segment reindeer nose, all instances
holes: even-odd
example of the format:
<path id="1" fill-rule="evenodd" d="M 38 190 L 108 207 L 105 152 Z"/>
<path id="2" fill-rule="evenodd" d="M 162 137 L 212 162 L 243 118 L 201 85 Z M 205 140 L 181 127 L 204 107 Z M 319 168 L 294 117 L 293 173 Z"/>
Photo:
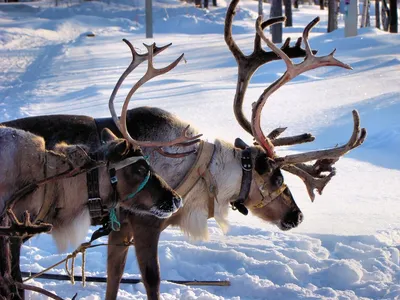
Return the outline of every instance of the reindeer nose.
<path id="1" fill-rule="evenodd" d="M 182 198 L 178 195 L 175 195 L 172 200 L 173 200 L 173 203 L 177 210 L 178 209 L 181 207 L 182 207 L 183 203 L 183 202 Z"/>
<path id="2" fill-rule="evenodd" d="M 303 221 L 304 217 L 303 213 L 299 210 L 296 210 L 289 212 L 282 221 L 281 224 L 281 229 L 284 230 L 288 230 L 296 227 Z"/>
<path id="3" fill-rule="evenodd" d="M 304 216 L 302 212 L 299 212 L 297 216 L 297 224 L 303 223 L 302 222 L 304 218 Z"/>

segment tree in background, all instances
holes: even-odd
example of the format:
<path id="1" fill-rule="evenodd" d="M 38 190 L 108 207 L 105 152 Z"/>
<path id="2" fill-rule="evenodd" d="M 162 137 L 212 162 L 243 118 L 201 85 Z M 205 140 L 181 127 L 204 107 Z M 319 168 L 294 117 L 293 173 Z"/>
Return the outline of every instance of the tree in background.
<path id="1" fill-rule="evenodd" d="M 398 15 L 397 4 L 397 0 L 389 0 L 390 8 L 389 27 L 389 32 L 394 33 L 398 33 Z"/>
<path id="2" fill-rule="evenodd" d="M 379 29 L 380 29 L 380 6 L 379 1 L 381 0 L 375 0 L 375 27 Z"/>
<path id="3" fill-rule="evenodd" d="M 282 23 L 278 23 L 271 26 L 272 42 L 275 43 L 282 43 Z M 279 17 L 283 15 L 282 6 L 282 0 L 272 0 L 270 12 L 270 17 Z"/>
<path id="4" fill-rule="evenodd" d="M 338 11 L 339 13 L 338 1 L 336 0 L 328 0 L 328 27 L 327 31 L 330 32 L 331 32 L 337 29 L 338 27 Z"/>
<path id="5" fill-rule="evenodd" d="M 292 9 L 292 1 L 290 0 L 284 0 L 285 10 L 286 21 L 285 22 L 285 27 L 291 27 L 293 26 Z"/>
<path id="6" fill-rule="evenodd" d="M 368 0 L 364 0 L 363 8 L 362 12 L 361 25 L 360 27 L 370 27 L 370 13 L 369 15 L 370 1 Z"/>
<path id="7" fill-rule="evenodd" d="M 382 0 L 382 7 L 381 14 L 383 30 L 386 31 L 390 30 L 389 29 L 389 27 L 390 13 L 389 8 L 386 0 Z"/>

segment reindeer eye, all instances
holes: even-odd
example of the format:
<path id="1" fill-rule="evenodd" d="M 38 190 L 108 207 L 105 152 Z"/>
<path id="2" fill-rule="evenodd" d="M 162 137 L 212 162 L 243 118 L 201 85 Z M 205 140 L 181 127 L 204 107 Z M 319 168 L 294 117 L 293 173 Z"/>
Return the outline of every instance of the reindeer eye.
<path id="1" fill-rule="evenodd" d="M 282 187 L 283 181 L 283 177 L 279 176 L 278 176 L 275 181 L 275 184 L 280 187 L 281 185 Z"/>
<path id="2" fill-rule="evenodd" d="M 271 177 L 271 184 L 278 187 L 282 186 L 284 180 L 282 175 L 279 169 L 277 169 Z"/>
<path id="3" fill-rule="evenodd" d="M 140 161 L 133 165 L 133 172 L 143 177 L 146 176 L 149 170 L 147 163 Z"/>

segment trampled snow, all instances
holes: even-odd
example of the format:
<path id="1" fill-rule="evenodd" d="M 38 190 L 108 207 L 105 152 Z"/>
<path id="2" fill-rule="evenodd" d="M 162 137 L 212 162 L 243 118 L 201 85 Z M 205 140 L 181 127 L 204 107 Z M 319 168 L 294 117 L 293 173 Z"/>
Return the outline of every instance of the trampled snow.
<path id="1" fill-rule="evenodd" d="M 399 209 L 400 163 L 398 151 L 400 147 L 400 34 L 388 34 L 373 28 L 360 29 L 358 37 L 344 38 L 343 28 L 326 35 L 327 12 L 306 4 L 294 11 L 294 28 L 284 28 L 284 36 L 295 40 L 309 21 L 320 14 L 322 20 L 313 31 L 310 40 L 312 47 L 322 55 L 337 47 L 336 57 L 354 67 L 352 71 L 335 68 L 322 68 L 303 74 L 274 94 L 265 107 L 262 120 L 264 128 L 287 127 L 287 135 L 311 132 L 317 137 L 314 143 L 279 150 L 279 154 L 334 146 L 346 142 L 352 131 L 352 109 L 358 109 L 362 124 L 369 132 L 364 144 L 337 163 L 337 174 L 314 203 L 310 202 L 302 181 L 286 173 L 285 178 L 305 216 L 304 222 L 295 230 L 284 232 L 251 216 L 244 217 L 235 212 L 230 213 L 231 228 L 224 236 L 214 221 L 209 220 L 210 242 L 192 242 L 174 227 L 162 232 L 159 250 L 162 279 L 161 290 L 163 299 L 393 299 L 400 298 L 400 273 L 399 256 L 400 226 Z M 143 1 L 87 2 L 56 7 L 52 1 L 17 4 L 0 4 L 0 121 L 42 114 L 86 114 L 94 117 L 108 116 L 108 98 L 117 80 L 130 61 L 130 52 L 121 38 L 129 39 L 140 51 L 144 51 L 143 42 L 161 45 L 172 42 L 173 46 L 155 58 L 156 66 L 164 66 L 184 52 L 186 61 L 171 72 L 146 84 L 134 95 L 131 107 L 143 105 L 159 106 L 175 113 L 195 126 L 210 140 L 219 137 L 232 142 L 237 137 L 252 141 L 234 120 L 232 105 L 236 82 L 236 64 L 223 39 L 223 31 L 226 3 L 219 0 L 218 7 L 205 10 L 196 9 L 190 4 L 173 0 L 157 1 L 154 7 L 154 39 L 145 39 Z M 39 271 L 64 258 L 67 253 L 58 253 L 50 235 L 42 235 L 24 244 L 21 262 L 23 271 Z M 257 1 L 242 1 L 234 22 L 234 38 L 247 53 L 251 52 L 257 8 Z M 77 292 L 79 299 L 104 299 L 105 283 L 89 284 L 84 288 L 79 284 L 47 280 L 36 280 L 32 282 L 69 299 Z M 244 110 L 250 115 L 252 102 L 256 100 L 265 87 L 279 77 L 285 70 L 283 62 L 273 62 L 261 68 L 255 75 L 246 96 Z M 106 247 L 88 250 L 86 275 L 106 276 Z M 231 280 L 231 287 L 189 287 L 170 283 L 164 280 L 196 280 Z M 123 285 L 118 299 L 146 299 L 144 285 Z M 117 97 L 117 104 L 121 104 L 131 84 L 140 78 L 144 70 L 142 65 L 129 78 Z M 139 274 L 134 253 L 130 250 L 124 277 L 138 278 Z M 51 272 L 60 274 L 65 272 L 61 265 Z M 29 293 L 31 299 L 46 299 L 34 293 Z M 80 276 L 80 259 L 74 272 Z M 265 14 L 269 13 L 269 5 L 265 4 Z"/>

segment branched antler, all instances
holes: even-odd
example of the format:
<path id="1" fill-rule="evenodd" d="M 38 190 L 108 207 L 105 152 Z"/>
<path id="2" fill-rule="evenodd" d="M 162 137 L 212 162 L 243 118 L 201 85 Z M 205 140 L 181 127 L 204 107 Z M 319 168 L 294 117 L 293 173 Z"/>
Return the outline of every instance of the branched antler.
<path id="1" fill-rule="evenodd" d="M 153 78 L 166 73 L 175 68 L 182 59 L 184 54 L 177 58 L 176 60 L 166 67 L 159 69 L 154 68 L 153 63 L 153 57 L 170 46 L 171 44 L 158 48 L 155 44 L 149 45 L 144 44 L 147 50 L 147 54 L 139 55 L 134 49 L 131 43 L 124 39 L 123 41 L 128 45 L 132 53 L 132 62 L 119 79 L 114 89 L 109 101 L 109 108 L 114 122 L 126 140 L 136 147 L 151 147 L 163 155 L 173 157 L 180 157 L 188 155 L 195 152 L 195 150 L 179 153 L 170 153 L 163 150 L 163 147 L 174 146 L 179 146 L 183 147 L 191 145 L 200 141 L 201 134 L 192 137 L 188 136 L 189 125 L 184 129 L 179 137 L 171 141 L 164 142 L 144 141 L 138 141 L 132 138 L 128 131 L 126 122 L 128 106 L 131 98 L 138 88 Z M 126 77 L 140 64 L 147 60 L 148 62 L 148 66 L 145 74 L 131 89 L 126 97 L 121 114 L 121 119 L 118 119 L 114 106 L 114 100 L 117 92 Z"/>
<path id="2" fill-rule="evenodd" d="M 243 107 L 244 96 L 251 78 L 257 69 L 261 66 L 269 62 L 280 59 L 279 55 L 273 51 L 265 51 L 261 46 L 261 39 L 258 31 L 255 36 L 253 53 L 249 55 L 244 55 L 235 42 L 232 37 L 232 25 L 237 5 L 240 0 L 232 0 L 228 8 L 225 20 L 225 24 L 224 33 L 225 41 L 236 60 L 238 65 L 238 72 L 237 87 L 234 100 L 234 111 L 236 119 L 243 129 L 252 135 L 251 125 L 250 121 L 244 116 L 242 105 Z M 305 50 L 301 48 L 302 37 L 298 39 L 294 46 L 290 46 L 290 38 L 288 38 L 280 49 L 291 58 L 304 57 L 306 54 Z M 285 17 L 275 17 L 261 23 L 262 30 L 274 24 L 285 21 Z"/>
<path id="3" fill-rule="evenodd" d="M 321 195 L 323 190 L 328 183 L 335 174 L 335 172 L 334 171 L 330 172 L 327 176 L 314 176 L 309 173 L 301 168 L 297 166 L 293 165 L 286 165 L 281 168 L 297 176 L 302 179 L 306 186 L 311 201 L 314 201 L 315 197 L 314 190 L 318 190 L 316 191 Z"/>
<path id="4" fill-rule="evenodd" d="M 289 155 L 283 157 L 279 157 L 274 160 L 280 165 L 297 164 L 317 160 L 324 160 L 318 163 L 326 168 L 326 167 L 333 164 L 342 156 L 353 149 L 361 145 L 364 141 L 366 137 L 366 129 L 364 128 L 360 129 L 360 121 L 358 112 L 355 110 L 353 110 L 353 119 L 354 123 L 353 132 L 348 142 L 341 146 L 323 150 L 312 151 L 304 153 Z M 328 159 L 330 161 L 325 161 Z"/>
<path id="5" fill-rule="evenodd" d="M 256 29 L 258 34 L 265 43 L 285 62 L 287 69 L 285 73 L 262 93 L 257 102 L 253 103 L 253 109 L 251 123 L 252 132 L 256 142 L 264 148 L 269 157 L 273 158 L 277 164 L 285 170 L 294 174 L 302 179 L 306 185 L 311 200 L 315 199 L 314 189 L 321 193 L 325 186 L 335 174 L 334 163 L 342 156 L 353 149 L 359 146 L 364 142 L 366 135 L 366 128 L 360 129 L 360 121 L 358 112 L 353 109 L 353 132 L 348 142 L 342 146 L 324 150 L 313 151 L 281 157 L 276 156 L 274 146 L 281 145 L 277 138 L 286 128 L 279 128 L 273 131 L 267 136 L 264 135 L 260 125 L 261 112 L 268 98 L 277 90 L 286 83 L 303 72 L 324 66 L 338 66 L 347 69 L 352 69 L 349 65 L 343 63 L 334 57 L 335 50 L 328 55 L 320 57 L 316 57 L 313 53 L 309 44 L 308 39 L 310 30 L 319 22 L 319 18 L 316 18 L 305 27 L 303 34 L 303 40 L 305 47 L 306 57 L 301 63 L 295 64 L 290 59 L 282 50 L 277 47 L 264 35 L 263 30 L 261 16 L 256 20 Z M 301 135 L 299 136 L 291 137 L 284 141 L 286 144 L 312 141 L 314 137 L 310 135 Z M 304 162 L 316 161 L 314 165 L 308 165 Z M 326 176 L 321 173 L 328 173 Z"/>
<path id="6" fill-rule="evenodd" d="M 11 209 L 7 209 L 7 214 L 11 222 L 10 226 L 4 227 L 5 226 L 0 227 L 0 236 L 16 237 L 21 239 L 41 233 L 48 232 L 52 230 L 52 225 L 47 223 L 40 222 L 36 224 L 32 224 L 30 219 L 30 215 L 28 211 L 25 211 L 23 221 L 19 221 Z"/>
<path id="7" fill-rule="evenodd" d="M 303 134 L 295 136 L 277 138 L 288 128 L 286 127 L 282 128 L 277 128 L 269 133 L 266 137 L 271 140 L 272 144 L 275 146 L 285 146 L 304 143 L 311 142 L 315 140 L 315 138 L 312 134 L 308 133 Z"/>
<path id="8" fill-rule="evenodd" d="M 2 254 L 0 272 L 0 299 L 12 300 L 18 295 L 18 290 L 30 290 L 44 295 L 52 299 L 59 300 L 63 300 L 62 298 L 42 288 L 25 284 L 14 280 L 11 275 L 11 261 L 10 242 L 10 238 L 23 238 L 28 235 L 46 232 L 50 231 L 52 227 L 50 224 L 40 223 L 36 225 L 31 223 L 29 213 L 26 211 L 24 215 L 24 221 L 20 222 L 9 208 L 7 211 L 7 215 L 1 218 L 0 237 L 0 253 Z M 76 295 L 72 298 L 75 299 Z"/>

